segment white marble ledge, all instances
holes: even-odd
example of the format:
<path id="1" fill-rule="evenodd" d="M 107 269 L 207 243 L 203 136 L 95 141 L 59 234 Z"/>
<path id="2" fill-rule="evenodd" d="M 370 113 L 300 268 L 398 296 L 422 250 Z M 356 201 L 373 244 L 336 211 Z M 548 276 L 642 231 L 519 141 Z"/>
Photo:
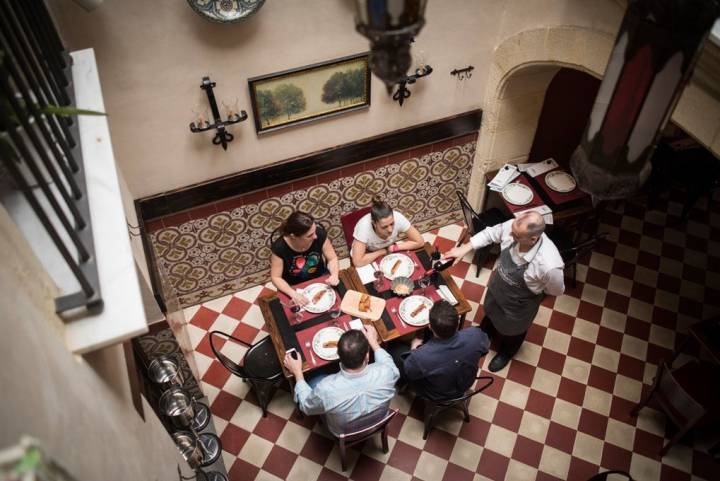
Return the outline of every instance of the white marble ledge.
<path id="1" fill-rule="evenodd" d="M 65 325 L 65 340 L 68 347 L 74 353 L 81 354 L 119 343 L 148 331 L 139 282 L 129 239 L 107 119 L 103 116 L 79 116 L 80 141 L 85 169 L 95 250 L 104 307 L 101 313 L 93 314 L 84 313 L 81 317 L 70 319 Z M 105 111 L 95 57 L 92 48 L 71 53 L 75 63 L 72 68 L 77 108 Z"/>

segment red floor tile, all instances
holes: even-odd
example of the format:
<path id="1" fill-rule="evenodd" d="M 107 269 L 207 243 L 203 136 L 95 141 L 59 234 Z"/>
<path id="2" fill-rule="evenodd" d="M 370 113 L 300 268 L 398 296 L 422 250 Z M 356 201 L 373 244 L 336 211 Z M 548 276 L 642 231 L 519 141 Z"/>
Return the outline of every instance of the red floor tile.
<path id="1" fill-rule="evenodd" d="M 334 446 L 335 442 L 314 432 L 311 432 L 307 440 L 300 453 L 304 457 L 309 459 L 321 465 L 324 465 Z"/>
<path id="2" fill-rule="evenodd" d="M 644 362 L 621 353 L 618 368 L 618 374 L 634 379 L 643 380 L 645 367 L 645 363 Z"/>
<path id="3" fill-rule="evenodd" d="M 579 305 L 577 317 L 584 319 L 590 322 L 596 323 L 600 322 L 602 317 L 603 307 L 598 305 L 581 300 Z"/>
<path id="4" fill-rule="evenodd" d="M 463 423 L 460 431 L 458 435 L 459 437 L 472 442 L 481 446 L 485 444 L 490 427 L 490 423 L 471 415 L 471 419 L 469 423 Z"/>
<path id="5" fill-rule="evenodd" d="M 317 481 L 346 481 L 348 480 L 347 476 L 343 476 L 333 471 L 326 468 L 323 468 L 320 473 L 318 477 Z"/>
<path id="6" fill-rule="evenodd" d="M 660 481 L 691 481 L 692 477 L 690 473 L 685 473 L 673 467 L 663 463 L 661 470 Z M 720 469 L 719 467 L 716 474 L 720 476 Z"/>
<path id="7" fill-rule="evenodd" d="M 575 318 L 564 313 L 557 311 L 553 311 L 551 315 L 548 327 L 557 331 L 563 332 L 567 334 L 571 334 L 573 330 Z"/>
<path id="8" fill-rule="evenodd" d="M 298 455 L 280 446 L 275 445 L 269 454 L 263 466 L 263 469 L 277 476 L 281 479 L 285 479 L 292 468 Z"/>
<path id="9" fill-rule="evenodd" d="M 407 473 L 412 474 L 422 451 L 414 447 L 399 440 L 397 440 L 393 449 L 390 457 L 388 460 L 388 464 L 398 469 Z"/>
<path id="10" fill-rule="evenodd" d="M 424 447 L 424 450 L 429 452 L 443 459 L 449 460 L 457 438 L 453 435 L 441 429 L 432 429 L 429 434 Z"/>
<path id="11" fill-rule="evenodd" d="M 253 345 L 252 344 L 259 331 L 258 329 L 254 327 L 244 323 L 240 323 L 236 328 L 231 335 L 234 337 L 243 341 L 249 345 Z"/>
<path id="12" fill-rule="evenodd" d="M 607 290 L 605 302 L 604 306 L 610 309 L 623 313 L 627 313 L 629 305 L 630 298 L 613 292 Z"/>
<path id="13" fill-rule="evenodd" d="M 568 356 L 578 359 L 582 360 L 589 363 L 592 361 L 595 345 L 589 342 L 582 339 L 573 337 L 570 342 L 568 352 Z"/>
<path id="14" fill-rule="evenodd" d="M 572 480 L 583 481 L 588 480 L 599 472 L 599 466 L 588 462 L 580 458 L 572 457 L 571 460 L 568 475 L 569 476 L 568 481 L 574 481 Z"/>
<path id="15" fill-rule="evenodd" d="M 516 432 L 519 430 L 523 415 L 523 410 L 500 401 L 499 400 L 493 420 L 493 424 L 501 426 L 511 431 Z"/>
<path id="16" fill-rule="evenodd" d="M 636 403 L 626 400 L 614 395 L 611 404 L 610 417 L 619 421 L 635 426 L 636 424 L 637 418 L 631 416 L 630 411 L 635 407 Z"/>
<path id="17" fill-rule="evenodd" d="M 664 444 L 664 440 L 662 437 L 652 434 L 641 429 L 636 429 L 634 442 L 633 451 L 652 459 L 658 460 L 660 459 L 659 452 L 662 448 Z"/>
<path id="18" fill-rule="evenodd" d="M 203 377 L 202 380 L 218 388 L 222 388 L 231 375 L 229 371 L 222 366 L 219 362 L 214 360 L 209 368 Z"/>
<path id="19" fill-rule="evenodd" d="M 228 475 L 229 481 L 254 481 L 260 469 L 257 467 L 238 458 L 237 458 L 232 466 L 228 471 Z"/>
<path id="20" fill-rule="evenodd" d="M 608 421 L 607 417 L 592 411 L 585 409 L 583 409 L 581 413 L 578 430 L 602 440 L 605 437 Z"/>
<path id="21" fill-rule="evenodd" d="M 565 356 L 547 348 L 543 348 L 538 362 L 538 366 L 546 370 L 553 372 L 557 374 L 562 374 L 564 366 Z"/>
<path id="22" fill-rule="evenodd" d="M 228 420 L 232 418 L 242 401 L 241 399 L 231 394 L 221 390 L 218 394 L 210 407 L 213 415 L 217 415 L 223 419 Z"/>
<path id="23" fill-rule="evenodd" d="M 190 323 L 196 326 L 205 330 L 209 330 L 212 325 L 216 320 L 220 313 L 214 311 L 203 306 L 201 306 L 197 311 L 190 321 Z"/>
<path id="24" fill-rule="evenodd" d="M 473 481 L 475 473 L 468 470 L 452 463 L 449 463 L 447 467 L 444 475 L 441 481 Z"/>
<path id="25" fill-rule="evenodd" d="M 285 426 L 287 420 L 284 419 L 270 412 L 268 412 L 266 417 L 262 417 L 255 427 L 253 431 L 256 435 L 260 436 L 274 443 L 275 442 Z"/>
<path id="26" fill-rule="evenodd" d="M 681 279 L 664 273 L 660 272 L 657 279 L 657 289 L 673 293 L 679 292 L 681 285 Z"/>
<path id="27" fill-rule="evenodd" d="M 641 238 L 640 234 L 639 234 L 625 230 L 621 230 L 618 237 L 618 242 L 621 244 L 627 245 L 635 248 L 639 248 Z"/>
<path id="28" fill-rule="evenodd" d="M 509 458 L 494 452 L 488 447 L 486 447 L 481 455 L 480 462 L 477 469 L 477 473 L 491 479 L 504 479 L 509 462 Z"/>
<path id="29" fill-rule="evenodd" d="M 518 435 L 516 441 L 514 449 L 512 454 L 512 458 L 530 466 L 538 467 L 541 459 L 543 448 L 543 444 L 534 441 L 521 435 Z"/>
<path id="30" fill-rule="evenodd" d="M 637 265 L 644 267 L 648 269 L 657 271 L 659 269 L 660 261 L 660 256 L 643 251 L 640 251 L 638 255 Z"/>
<path id="31" fill-rule="evenodd" d="M 572 380 L 568 378 L 562 378 L 558 391 L 558 397 L 564 400 L 581 406 L 583 403 L 585 392 L 585 385 Z"/>
<path id="32" fill-rule="evenodd" d="M 609 443 L 605 443 L 603 449 L 601 464 L 609 470 L 620 470 L 629 472 L 632 458 L 632 452 Z"/>
<path id="33" fill-rule="evenodd" d="M 603 326 L 599 327 L 597 342 L 598 345 L 602 346 L 614 351 L 619 352 L 622 346 L 623 334 L 612 329 L 607 328 Z"/>
<path id="34" fill-rule="evenodd" d="M 648 339 L 650 331 L 651 324 L 645 321 L 635 318 L 628 316 L 626 320 L 625 331 L 626 334 L 636 337 L 640 339 Z"/>
<path id="35" fill-rule="evenodd" d="M 627 278 L 628 279 L 633 279 L 634 275 L 635 268 L 634 264 L 633 264 L 615 259 L 613 263 L 612 273 L 618 276 Z M 657 268 L 653 269 L 657 271 Z"/>
<path id="36" fill-rule="evenodd" d="M 545 418 L 550 418 L 554 407 L 555 398 L 531 388 L 526 406 L 526 410 Z"/>
<path id="37" fill-rule="evenodd" d="M 352 480 L 363 481 L 378 481 L 384 468 L 384 464 L 368 456 L 361 454 L 356 463 L 351 476 Z"/>
<path id="38" fill-rule="evenodd" d="M 228 424 L 220 437 L 223 450 L 228 452 L 234 455 L 238 455 L 250 435 L 249 432 L 233 424 Z M 212 412 L 216 414 L 213 407 Z"/>
<path id="39" fill-rule="evenodd" d="M 528 386 L 532 384 L 532 382 L 536 368 L 530 365 L 516 359 L 515 359 L 509 364 L 508 371 L 506 378 L 523 385 Z"/>
<path id="40" fill-rule="evenodd" d="M 227 315 L 234 318 L 240 321 L 247 312 L 252 305 L 248 302 L 236 297 L 232 297 L 224 309 L 223 314 Z"/>
<path id="41" fill-rule="evenodd" d="M 647 303 L 654 304 L 655 298 L 656 289 L 652 287 L 639 283 L 634 283 L 631 293 L 631 297 L 633 298 Z"/>
<path id="42" fill-rule="evenodd" d="M 480 303 L 482 298 L 485 287 L 477 283 L 467 280 L 466 279 L 461 287 L 461 290 L 468 300 Z"/>
<path id="43" fill-rule="evenodd" d="M 576 431 L 565 426 L 551 421 L 548 430 L 545 442 L 546 444 L 564 452 L 572 453 L 576 435 Z"/>

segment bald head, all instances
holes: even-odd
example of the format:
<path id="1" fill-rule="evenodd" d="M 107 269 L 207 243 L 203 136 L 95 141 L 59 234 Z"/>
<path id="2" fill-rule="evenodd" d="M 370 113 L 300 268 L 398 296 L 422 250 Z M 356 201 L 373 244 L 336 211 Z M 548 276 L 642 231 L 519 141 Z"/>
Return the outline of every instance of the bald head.
<path id="1" fill-rule="evenodd" d="M 545 227 L 545 222 L 543 216 L 535 211 L 531 211 L 515 219 L 515 220 L 512 224 L 511 232 L 512 236 L 519 245 L 524 248 L 528 248 L 535 244 L 544 231 Z"/>

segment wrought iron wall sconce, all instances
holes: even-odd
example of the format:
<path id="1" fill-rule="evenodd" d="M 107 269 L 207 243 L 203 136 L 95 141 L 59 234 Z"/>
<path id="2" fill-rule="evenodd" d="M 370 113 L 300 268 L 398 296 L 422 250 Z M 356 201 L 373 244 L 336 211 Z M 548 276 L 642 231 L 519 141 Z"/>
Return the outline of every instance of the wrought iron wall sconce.
<path id="1" fill-rule="evenodd" d="M 406 77 L 398 83 L 398 90 L 393 95 L 393 100 L 398 102 L 402 106 L 405 100 L 410 97 L 411 93 L 407 87 L 407 85 L 416 83 L 415 82 L 419 79 L 427 76 L 431 74 L 433 70 L 430 65 L 424 65 L 416 69 L 415 74 Z"/>
<path id="2" fill-rule="evenodd" d="M 452 76 L 457 76 L 458 80 L 463 80 L 468 79 L 472 77 L 472 72 L 474 68 L 471 64 L 470 66 L 460 69 L 455 69 L 450 72 Z"/>
<path id="3" fill-rule="evenodd" d="M 205 90 L 211 110 L 213 118 L 212 124 L 201 116 L 197 119 L 197 123 L 194 121 L 189 124 L 191 132 L 196 133 L 204 132 L 215 129 L 216 133 L 212 141 L 214 145 L 222 145 L 223 150 L 227 150 L 227 146 L 235 137 L 226 130 L 226 126 L 241 122 L 247 119 L 247 113 L 243 110 L 236 112 L 228 110 L 226 120 L 222 120 L 214 95 L 213 89 L 217 84 L 210 81 L 209 77 L 203 77 L 201 89 Z"/>

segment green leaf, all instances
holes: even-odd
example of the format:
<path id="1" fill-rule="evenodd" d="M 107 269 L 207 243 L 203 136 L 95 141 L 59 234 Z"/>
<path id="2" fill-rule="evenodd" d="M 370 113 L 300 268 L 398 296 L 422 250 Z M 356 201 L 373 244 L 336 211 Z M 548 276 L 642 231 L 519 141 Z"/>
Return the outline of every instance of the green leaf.
<path id="1" fill-rule="evenodd" d="M 41 454 L 38 449 L 33 447 L 28 449 L 25 453 L 23 457 L 15 468 L 15 473 L 19 475 L 33 471 L 37 469 L 41 462 Z"/>
<path id="2" fill-rule="evenodd" d="M 45 114 L 51 114 L 63 116 L 84 115 L 106 116 L 107 114 L 103 112 L 74 108 L 76 107 L 62 107 L 53 105 L 49 105 L 43 108 L 40 108 L 40 111 Z"/>

